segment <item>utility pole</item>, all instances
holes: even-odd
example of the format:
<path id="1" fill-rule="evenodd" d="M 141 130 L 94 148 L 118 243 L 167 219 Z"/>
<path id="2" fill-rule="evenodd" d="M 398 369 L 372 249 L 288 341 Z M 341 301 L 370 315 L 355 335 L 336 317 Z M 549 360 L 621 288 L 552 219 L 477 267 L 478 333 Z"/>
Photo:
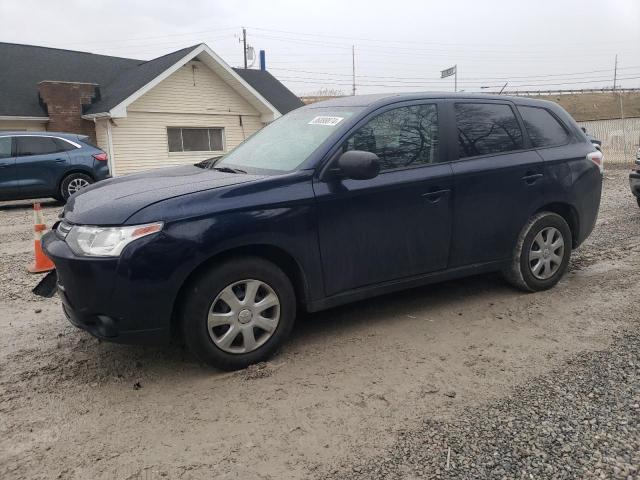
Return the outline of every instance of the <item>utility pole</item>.
<path id="1" fill-rule="evenodd" d="M 352 95 L 354 95 L 355 97 L 356 91 L 355 68 L 355 47 L 356 46 L 352 45 Z"/>
<path id="2" fill-rule="evenodd" d="M 617 62 L 618 56 L 616 53 L 615 59 L 614 70 L 613 87 L 613 91 L 617 90 L 616 89 L 617 75 Z"/>
<path id="3" fill-rule="evenodd" d="M 243 47 L 244 67 L 244 69 L 247 69 L 247 49 L 246 34 L 246 30 L 243 26 L 242 32 L 243 38 L 242 37 Z"/>

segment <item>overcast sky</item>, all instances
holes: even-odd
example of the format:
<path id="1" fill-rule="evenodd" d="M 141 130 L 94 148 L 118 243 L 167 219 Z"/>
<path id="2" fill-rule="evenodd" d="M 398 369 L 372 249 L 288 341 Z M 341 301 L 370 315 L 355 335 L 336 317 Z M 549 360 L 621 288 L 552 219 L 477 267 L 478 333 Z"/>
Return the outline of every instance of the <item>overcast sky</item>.
<path id="1" fill-rule="evenodd" d="M 532 0 L 356 1 L 214 0 L 168 1 L 156 0 L 64 1 L 0 0 L 0 41 L 64 48 L 147 60 L 196 43 L 206 43 L 233 67 L 242 65 L 241 28 L 246 26 L 249 44 L 256 50 L 266 49 L 268 69 L 297 94 L 309 94 L 325 87 L 351 93 L 351 46 L 355 45 L 356 92 L 453 90 L 453 77 L 441 81 L 439 70 L 458 64 L 458 89 L 470 91 L 497 91 L 508 81 L 507 90 L 578 88 L 594 88 L 613 85 L 614 55 L 618 54 L 619 86 L 640 88 L 640 0 Z"/>

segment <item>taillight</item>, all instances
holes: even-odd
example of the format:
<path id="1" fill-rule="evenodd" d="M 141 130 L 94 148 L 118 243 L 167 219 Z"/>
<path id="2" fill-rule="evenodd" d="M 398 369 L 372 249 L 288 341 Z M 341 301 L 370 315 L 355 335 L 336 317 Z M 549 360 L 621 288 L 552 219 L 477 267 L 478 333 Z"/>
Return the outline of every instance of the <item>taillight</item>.
<path id="1" fill-rule="evenodd" d="M 600 173 L 604 173 L 604 157 L 601 151 L 594 151 L 594 152 L 587 153 L 586 158 L 591 161 L 599 167 Z"/>
<path id="2" fill-rule="evenodd" d="M 91 155 L 97 160 L 100 161 L 107 161 L 108 159 L 108 157 L 106 153 L 104 152 L 100 153 Z"/>

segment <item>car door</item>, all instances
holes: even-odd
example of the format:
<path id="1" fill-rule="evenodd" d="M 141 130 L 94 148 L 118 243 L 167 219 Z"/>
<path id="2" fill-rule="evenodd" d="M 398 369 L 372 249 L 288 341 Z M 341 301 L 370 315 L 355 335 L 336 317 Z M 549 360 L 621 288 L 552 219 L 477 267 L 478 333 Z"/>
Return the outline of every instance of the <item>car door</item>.
<path id="1" fill-rule="evenodd" d="M 489 101 L 449 101 L 447 107 L 456 127 L 456 138 L 451 138 L 452 150 L 457 151 L 457 160 L 452 163 L 456 193 L 453 208 L 454 212 L 451 267 L 508 259 L 512 253 L 518 235 L 544 192 L 545 178 L 544 162 L 537 152 L 531 149 L 513 105 L 509 102 Z"/>
<path id="2" fill-rule="evenodd" d="M 8 136 L 0 137 L 0 199 L 12 199 L 18 197 L 18 183 L 16 178 L 15 165 L 15 156 L 12 150 L 12 138 Z"/>
<path id="3" fill-rule="evenodd" d="M 47 136 L 39 136 L 21 135 L 15 137 L 17 155 L 15 164 L 17 181 L 21 194 L 31 196 L 44 195 L 42 196 L 57 194 L 58 184 L 63 176 L 69 164 L 69 157 L 61 144 L 55 138 Z"/>
<path id="4" fill-rule="evenodd" d="M 365 180 L 354 180 L 334 176 L 314 182 L 318 213 L 318 230 L 326 294 L 330 295 L 357 288 L 440 270 L 447 267 L 451 230 L 452 173 L 450 163 L 441 163 L 440 130 L 436 101 L 389 107 L 375 112 L 359 123 L 345 141 L 332 154 L 335 161 L 343 151 L 362 150 L 376 153 L 381 161 L 381 172 L 376 178 Z"/>

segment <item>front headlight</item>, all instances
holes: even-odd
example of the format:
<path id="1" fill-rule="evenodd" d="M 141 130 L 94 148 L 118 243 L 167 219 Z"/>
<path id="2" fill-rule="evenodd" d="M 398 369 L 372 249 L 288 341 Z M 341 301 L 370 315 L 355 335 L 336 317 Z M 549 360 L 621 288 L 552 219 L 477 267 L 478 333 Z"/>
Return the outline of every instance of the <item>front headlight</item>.
<path id="1" fill-rule="evenodd" d="M 163 226 L 162 222 L 148 224 L 131 226 L 115 227 L 73 226 L 66 236 L 66 240 L 69 246 L 76 255 L 103 257 L 117 257 L 128 244 L 137 239 L 160 231 Z"/>

